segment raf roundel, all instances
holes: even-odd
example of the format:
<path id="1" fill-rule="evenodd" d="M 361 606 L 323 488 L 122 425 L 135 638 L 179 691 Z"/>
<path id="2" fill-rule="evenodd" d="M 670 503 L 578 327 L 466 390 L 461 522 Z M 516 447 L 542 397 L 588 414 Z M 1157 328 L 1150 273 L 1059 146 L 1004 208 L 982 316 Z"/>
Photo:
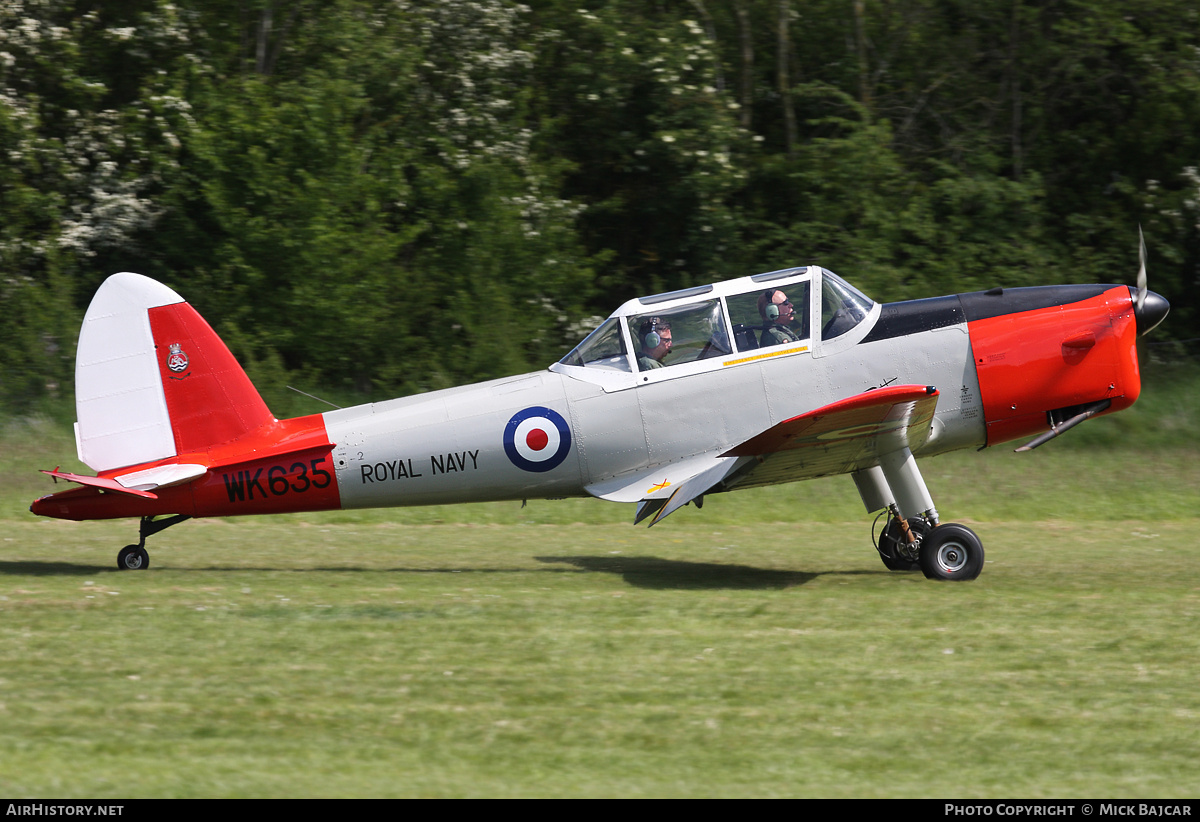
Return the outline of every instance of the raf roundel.
<path id="1" fill-rule="evenodd" d="M 512 463 L 523 470 L 533 472 L 544 472 L 549 471 L 561 464 L 569 453 L 571 442 L 571 434 L 565 419 L 554 410 L 544 407 L 531 407 L 518 412 L 508 421 L 504 433 L 504 446 L 506 454 Z"/>

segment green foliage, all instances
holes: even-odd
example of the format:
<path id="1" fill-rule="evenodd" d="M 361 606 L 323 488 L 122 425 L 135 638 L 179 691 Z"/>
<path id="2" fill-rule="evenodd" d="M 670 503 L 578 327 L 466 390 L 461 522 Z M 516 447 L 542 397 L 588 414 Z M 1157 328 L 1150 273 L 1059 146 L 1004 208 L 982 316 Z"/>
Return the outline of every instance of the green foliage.
<path id="1" fill-rule="evenodd" d="M 589 11 L 567 4 L 545 10 L 541 18 L 555 34 L 544 38 L 539 61 L 551 145 L 574 165 L 565 190 L 588 205 L 580 220 L 580 233 L 592 253 L 610 252 L 601 274 L 601 285 L 613 301 L 744 274 L 747 261 L 740 249 L 742 221 L 732 201 L 747 179 L 745 158 L 753 141 L 737 124 L 735 103 L 722 90 L 716 44 L 700 24 L 677 13 L 637 2 L 612 2 Z"/>
<path id="2" fill-rule="evenodd" d="M 0 310 L 5 318 L 0 338 L 0 401 L 9 407 L 26 408 L 70 383 L 75 338 L 83 308 L 98 282 L 144 250 L 140 238 L 159 219 L 163 177 L 174 167 L 179 129 L 187 124 L 189 104 L 172 93 L 173 77 L 159 68 L 183 40 L 176 9 L 168 3 L 119 4 L 100 10 L 62 0 L 12 0 L 0 6 L 0 170 Z"/>
<path id="3" fill-rule="evenodd" d="M 466 0 L 462 2 L 147 0 L 100 4 L 75 0 L 4 0 L 0 16 L 0 404 L 30 408 L 69 382 L 74 330 L 95 287 L 115 270 L 139 271 L 174 286 L 219 328 L 244 362 L 275 386 L 294 377 L 311 388 L 379 396 L 423 390 L 545 366 L 573 344 L 590 319 L 628 297 L 817 260 L 885 301 L 988 287 L 1071 281 L 1133 281 L 1137 224 L 1147 231 L 1151 284 L 1174 305 L 1159 338 L 1193 338 L 1200 305 L 1200 70 L 1197 9 L 1187 0 L 1042 4 L 1021 0 L 958 3 L 750 0 L 667 2 Z"/>
<path id="4" fill-rule="evenodd" d="M 0 325 L 0 407 L 19 410 L 29 409 L 39 398 L 73 396 L 75 331 L 78 327 L 77 315 L 71 303 L 70 281 L 52 269 L 39 279 L 26 275 L 5 277 L 0 283 L 0 305 L 4 306 L 4 318 Z"/>
<path id="5" fill-rule="evenodd" d="M 193 271 L 180 288 L 200 286 L 197 307 L 225 324 L 243 356 L 256 362 L 277 354 L 286 370 L 299 371 L 326 386 L 372 393 L 410 392 L 529 369 L 561 355 L 564 327 L 587 294 L 587 268 L 570 227 L 571 205 L 555 196 L 556 165 L 532 156 L 518 98 L 528 62 L 513 9 L 497 3 L 405 7 L 390 14 L 345 3 L 309 9 L 297 25 L 288 59 L 277 62 L 275 74 L 205 75 L 198 80 L 196 126 L 188 135 L 189 185 L 177 188 L 178 206 L 167 219 L 186 238 L 198 221 L 208 226 L 208 249 L 191 242 L 172 250 L 167 268 Z M 460 61 L 445 65 L 447 52 Z"/>

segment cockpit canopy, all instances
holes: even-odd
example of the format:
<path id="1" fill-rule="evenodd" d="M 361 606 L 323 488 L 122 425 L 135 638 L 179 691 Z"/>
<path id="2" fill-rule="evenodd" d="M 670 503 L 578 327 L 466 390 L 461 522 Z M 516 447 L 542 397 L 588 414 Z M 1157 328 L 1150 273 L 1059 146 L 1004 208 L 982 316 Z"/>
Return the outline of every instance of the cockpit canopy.
<path id="1" fill-rule="evenodd" d="M 631 300 L 624 304 L 558 363 L 562 366 L 632 373 L 646 373 L 716 358 L 728 358 L 721 363 L 727 366 L 754 359 L 736 356 L 765 347 L 787 346 L 796 351 L 812 350 L 814 327 L 819 341 L 834 340 L 855 328 L 873 311 L 874 302 L 832 272 L 816 266 L 783 270 Z"/>

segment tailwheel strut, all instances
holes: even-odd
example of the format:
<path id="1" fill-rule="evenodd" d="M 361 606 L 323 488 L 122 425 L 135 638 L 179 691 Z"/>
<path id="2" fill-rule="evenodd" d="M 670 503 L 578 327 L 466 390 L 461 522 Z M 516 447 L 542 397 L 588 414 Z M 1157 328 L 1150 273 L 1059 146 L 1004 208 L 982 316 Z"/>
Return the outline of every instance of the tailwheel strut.
<path id="1" fill-rule="evenodd" d="M 145 547 L 147 538 L 191 518 L 187 515 L 175 515 L 157 519 L 153 516 L 145 516 L 141 518 L 139 529 L 139 543 L 125 546 L 118 554 L 117 566 L 119 570 L 144 570 L 149 567 L 149 557 Z"/>

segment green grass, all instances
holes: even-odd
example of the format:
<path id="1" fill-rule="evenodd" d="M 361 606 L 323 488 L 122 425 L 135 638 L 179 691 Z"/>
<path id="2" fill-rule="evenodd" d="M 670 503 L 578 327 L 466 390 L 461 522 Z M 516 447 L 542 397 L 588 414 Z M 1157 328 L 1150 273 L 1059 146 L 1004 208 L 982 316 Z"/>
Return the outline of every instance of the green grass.
<path id="1" fill-rule="evenodd" d="M 858 537 L 859 523 L 717 528 L 692 519 L 670 530 L 606 525 L 354 525 L 200 522 L 172 531 L 145 573 L 110 571 L 124 530 L 115 524 L 11 523 L 0 567 L 1 790 L 8 796 L 751 796 L 1194 797 L 1200 698 L 1195 689 L 1200 576 L 1190 521 L 1096 527 L 1060 522 L 978 526 L 992 557 L 978 582 L 953 586 L 886 571 Z"/>
<path id="2" fill-rule="evenodd" d="M 0 457 L 0 793 L 11 797 L 424 796 L 1195 797 L 1200 757 L 1200 694 L 1195 687 L 1200 605 L 1199 492 L 1194 382 L 1180 381 L 1128 411 L 1136 430 L 1177 416 L 1176 438 L 1143 447 L 1121 416 L 1098 420 L 1028 455 L 1001 449 L 926 460 L 924 473 L 945 520 L 970 522 L 986 543 L 988 563 L 974 583 L 944 584 L 885 570 L 869 546 L 869 521 L 846 477 L 714 497 L 650 530 L 631 526 L 632 507 L 574 500 L 188 522 L 150 539 L 151 569 L 116 572 L 115 551 L 135 538 L 135 523 L 38 521 L 26 512 L 30 499 L 53 488 L 36 467 L 75 466 L 69 430 L 38 420 L 9 421 Z"/>

